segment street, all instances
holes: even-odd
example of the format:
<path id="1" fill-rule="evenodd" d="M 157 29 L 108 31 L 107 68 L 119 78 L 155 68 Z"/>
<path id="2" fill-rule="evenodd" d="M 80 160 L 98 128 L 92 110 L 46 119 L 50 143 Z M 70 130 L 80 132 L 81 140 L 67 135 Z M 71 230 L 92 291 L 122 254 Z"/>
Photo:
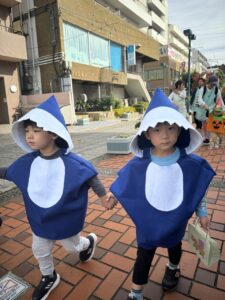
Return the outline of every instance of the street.
<path id="1" fill-rule="evenodd" d="M 102 155 L 106 153 L 106 144 L 107 138 L 120 134 L 126 134 L 130 133 L 132 134 L 137 131 L 134 126 L 137 121 L 136 119 L 125 121 L 119 121 L 110 125 L 106 122 L 102 122 L 99 127 L 94 126 L 95 122 L 90 123 L 90 126 L 87 127 L 83 126 L 70 126 L 69 130 L 71 134 L 74 145 L 73 151 L 85 157 L 86 159 L 91 160 Z M 14 142 L 10 134 L 0 134 L 0 167 L 6 166 L 14 161 L 18 156 L 25 154 Z"/>
<path id="2" fill-rule="evenodd" d="M 88 209 L 83 232 L 84 236 L 91 232 L 95 232 L 98 237 L 98 244 L 93 260 L 85 264 L 80 263 L 77 254 L 68 254 L 58 242 L 54 248 L 54 258 L 56 270 L 61 275 L 61 284 L 50 294 L 49 299 L 66 300 L 78 299 L 83 300 L 120 300 L 127 299 L 127 295 L 131 285 L 132 271 L 136 253 L 135 227 L 119 203 L 112 211 L 105 211 L 102 207 L 98 197 L 90 190 Z M 197 153 L 208 160 L 216 171 L 217 175 L 210 186 L 206 196 L 211 222 L 210 236 L 216 239 L 221 250 L 221 260 L 209 268 L 204 266 L 190 248 L 185 235 L 183 242 L 183 253 L 181 263 L 181 278 L 176 291 L 170 294 L 162 292 L 161 283 L 167 261 L 167 252 L 162 247 L 157 250 L 153 267 L 149 275 L 149 281 L 144 290 L 145 299 L 163 300 L 174 299 L 216 299 L 221 300 L 225 298 L 224 283 L 225 265 L 224 228 L 224 202 L 225 198 L 224 179 L 224 147 L 212 150 L 206 146 L 201 146 Z M 34 288 L 40 280 L 40 272 L 32 254 L 31 245 L 31 233 L 21 195 L 16 188 L 10 186 L 8 182 L 1 180 L 0 185 L 0 196 L 1 202 L 0 211 L 3 222 L 0 239 L 0 277 L 8 276 L 6 280 L 16 283 L 25 284 L 23 294 L 15 299 L 26 300 L 30 299 Z M 118 171 L 132 158 L 132 154 L 124 155 L 106 155 L 106 139 L 112 136 L 125 133 L 134 133 L 135 120 L 119 122 L 110 126 L 107 122 L 98 127 L 94 124 L 87 126 L 69 128 L 75 145 L 75 150 L 93 163 L 99 173 L 107 190 L 115 178 Z M 23 153 L 15 144 L 9 134 L 0 134 L 0 166 L 7 165 Z M 19 293 L 18 286 L 13 293 Z"/>
<path id="3" fill-rule="evenodd" d="M 117 120 L 113 121 L 92 122 L 87 126 L 69 126 L 68 129 L 71 134 L 74 145 L 73 151 L 77 154 L 81 155 L 88 160 L 92 161 L 101 156 L 106 154 L 107 148 L 106 142 L 108 138 L 120 134 L 132 134 L 136 131 L 135 126 L 136 121 L 137 123 L 137 118 L 126 121 Z M 5 167 L 11 164 L 15 159 L 24 154 L 24 153 L 15 143 L 10 133 L 10 127 L 8 127 L 5 135 L 3 129 L 1 129 L 0 140 L 0 167 Z M 9 198 L 18 193 L 17 189 L 13 183 L 0 179 L 0 199 L 4 200 Z M 100 174 L 105 173 L 104 171 L 98 170 Z"/>

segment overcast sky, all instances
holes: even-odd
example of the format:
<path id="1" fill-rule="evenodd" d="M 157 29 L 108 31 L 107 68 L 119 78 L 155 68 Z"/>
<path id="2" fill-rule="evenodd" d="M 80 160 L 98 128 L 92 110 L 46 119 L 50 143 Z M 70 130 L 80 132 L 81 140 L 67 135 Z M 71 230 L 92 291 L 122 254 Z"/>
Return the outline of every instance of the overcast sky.
<path id="1" fill-rule="evenodd" d="M 209 61 L 210 65 L 221 64 L 225 64 L 225 0 L 168 0 L 169 18 L 169 23 L 174 25 L 183 32 L 184 29 L 191 29 L 196 36 L 196 40 L 191 42 L 192 47 L 198 48 Z"/>

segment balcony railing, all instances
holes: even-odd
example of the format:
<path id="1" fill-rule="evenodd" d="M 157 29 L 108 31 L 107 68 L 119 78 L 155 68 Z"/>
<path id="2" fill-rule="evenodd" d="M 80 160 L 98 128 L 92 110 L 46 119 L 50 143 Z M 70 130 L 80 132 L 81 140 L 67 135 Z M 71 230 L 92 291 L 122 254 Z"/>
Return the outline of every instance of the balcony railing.
<path id="1" fill-rule="evenodd" d="M 16 30 L 12 27 L 5 26 L 0 24 L 0 30 L 5 31 L 11 33 L 23 35 L 23 32 L 21 31 Z"/>

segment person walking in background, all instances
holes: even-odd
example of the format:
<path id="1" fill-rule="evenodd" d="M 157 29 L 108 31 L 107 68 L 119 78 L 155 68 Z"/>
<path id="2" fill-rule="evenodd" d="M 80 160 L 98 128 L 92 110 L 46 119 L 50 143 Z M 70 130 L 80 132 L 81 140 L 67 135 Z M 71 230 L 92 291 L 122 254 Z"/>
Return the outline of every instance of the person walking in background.
<path id="1" fill-rule="evenodd" d="M 203 100 L 205 104 L 204 107 L 202 104 L 202 108 L 205 109 L 206 113 L 206 117 L 204 121 L 202 123 L 202 128 L 204 140 L 203 143 L 205 145 L 210 145 L 210 141 L 211 135 L 210 131 L 207 130 L 207 122 L 209 115 L 209 114 L 213 114 L 213 112 L 219 101 L 222 101 L 222 106 L 224 106 L 220 89 L 218 88 L 219 82 L 218 77 L 215 75 L 211 75 L 208 79 L 207 87 L 204 97 L 203 95 Z"/>
<path id="2" fill-rule="evenodd" d="M 193 120 L 196 125 L 196 129 L 202 134 L 201 130 L 202 128 L 202 121 L 206 120 L 206 116 L 205 103 L 203 100 L 203 96 L 205 95 L 206 90 L 205 79 L 203 78 L 199 78 L 198 82 L 198 86 L 193 94 L 191 101 L 191 109 L 193 113 Z"/>
<path id="3" fill-rule="evenodd" d="M 136 227 L 136 235 L 138 247 L 136 260 L 134 266 L 132 281 L 132 288 L 127 299 L 143 300 L 143 287 L 148 281 L 150 267 L 157 247 L 167 248 L 169 259 L 162 282 L 162 288 L 166 291 L 174 290 L 179 281 L 180 273 L 179 265 L 182 252 L 182 241 L 188 221 L 195 211 L 200 220 L 201 225 L 206 231 L 209 227 L 209 220 L 204 195 L 215 173 L 206 160 L 192 153 L 202 144 L 202 137 L 187 119 L 179 112 L 174 104 L 163 94 L 161 90 L 157 89 L 145 114 L 138 131 L 131 143 L 131 149 L 135 156 L 118 172 L 118 177 L 113 183 L 110 188 L 112 195 L 110 199 L 111 206 L 115 205 L 118 200 L 130 216 Z"/>
<path id="4" fill-rule="evenodd" d="M 209 86 L 208 84 L 209 90 L 208 96 L 209 97 L 204 100 L 210 105 L 206 105 L 207 113 L 208 117 L 206 122 L 205 127 L 206 134 L 208 134 L 210 138 L 210 144 L 211 148 L 219 148 L 222 143 L 223 137 L 225 133 L 225 106 L 222 97 L 221 92 L 218 87 L 218 80 L 217 76 L 213 75 L 209 78 Z M 210 100 L 211 102 L 213 104 L 210 104 Z M 214 96 L 214 101 L 213 99 Z"/>
<path id="5" fill-rule="evenodd" d="M 169 95 L 169 98 L 178 109 L 180 113 L 184 115 L 184 117 L 188 119 L 188 115 L 186 101 L 186 94 L 185 85 L 183 81 L 182 80 L 178 80 L 175 84 L 175 88 L 173 92 Z"/>
<path id="6" fill-rule="evenodd" d="M 53 96 L 29 112 L 13 124 L 12 130 L 12 134 L 15 141 L 22 149 L 28 153 L 19 158 L 7 168 L 0 168 L 0 178 L 14 182 L 20 189 L 22 193 L 29 223 L 31 227 L 33 236 L 32 247 L 33 253 L 38 262 L 42 277 L 40 283 L 35 289 L 32 298 L 34 300 L 47 299 L 48 295 L 60 283 L 60 276 L 55 272 L 53 260 L 52 250 L 56 240 L 59 240 L 65 249 L 69 252 L 75 252 L 79 253 L 80 261 L 85 262 L 89 261 L 92 257 L 94 253 L 97 241 L 97 236 L 92 232 L 86 237 L 79 235 L 83 228 L 86 213 L 88 197 L 88 189 L 91 187 L 100 198 L 103 206 L 107 208 L 107 198 L 105 189 L 97 175 L 97 172 L 90 162 L 71 152 L 73 145 L 71 138 L 68 132 L 57 102 L 54 96 Z"/>

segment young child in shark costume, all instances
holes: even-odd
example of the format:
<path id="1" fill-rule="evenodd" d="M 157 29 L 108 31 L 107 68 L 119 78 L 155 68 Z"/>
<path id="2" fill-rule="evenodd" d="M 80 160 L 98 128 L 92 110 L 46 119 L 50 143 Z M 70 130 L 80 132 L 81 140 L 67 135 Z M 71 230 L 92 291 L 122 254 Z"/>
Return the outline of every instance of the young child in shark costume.
<path id="1" fill-rule="evenodd" d="M 148 281 L 149 270 L 157 247 L 164 247 L 168 249 L 169 260 L 162 283 L 163 290 L 172 290 L 176 287 L 180 274 L 179 264 L 182 250 L 181 243 L 188 221 L 194 212 L 199 216 L 201 225 L 204 229 L 208 229 L 209 223 L 204 195 L 215 173 L 206 160 L 192 153 L 202 144 L 202 137 L 159 89 L 157 89 L 145 114 L 138 131 L 131 143 L 131 149 L 135 156 L 119 172 L 118 177 L 112 185 L 110 190 L 114 196 L 124 207 L 136 226 L 136 234 L 138 246 L 136 261 L 134 267 L 132 289 L 127 299 L 143 300 L 143 287 Z M 111 208 L 116 204 L 111 197 Z"/>
<path id="2" fill-rule="evenodd" d="M 42 277 L 41 281 L 34 291 L 32 298 L 34 300 L 46 299 L 51 291 L 59 284 L 60 276 L 55 272 L 53 262 L 52 249 L 56 240 L 60 240 L 64 248 L 70 252 L 79 252 L 79 256 L 81 261 L 85 262 L 91 259 L 94 253 L 97 240 L 96 234 L 92 233 L 85 237 L 80 236 L 84 223 L 86 213 L 89 187 L 91 187 L 101 200 L 103 205 L 107 208 L 107 198 L 105 189 L 98 177 L 95 169 L 89 162 L 77 155 L 71 152 L 73 145 L 70 135 L 67 130 L 64 120 L 55 97 L 51 96 L 50 98 L 29 112 L 13 124 L 12 129 L 12 134 L 15 141 L 20 147 L 28 153 L 18 159 L 8 167 L 0 169 L 0 178 L 14 182 L 20 189 L 23 195 L 27 215 L 33 234 L 32 250 L 35 257 L 38 261 Z"/>

